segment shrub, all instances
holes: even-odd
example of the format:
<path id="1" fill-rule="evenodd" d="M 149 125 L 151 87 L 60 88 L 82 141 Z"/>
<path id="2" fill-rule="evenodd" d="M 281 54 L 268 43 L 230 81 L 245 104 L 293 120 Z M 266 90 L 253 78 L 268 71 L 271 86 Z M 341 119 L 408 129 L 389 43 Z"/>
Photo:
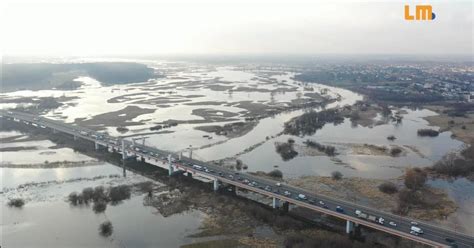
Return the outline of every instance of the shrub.
<path id="1" fill-rule="evenodd" d="M 127 199 L 129 199 L 131 195 L 131 190 L 129 186 L 127 185 L 118 185 L 120 186 L 111 187 L 109 193 L 109 197 L 112 202 L 118 202 Z"/>
<path id="2" fill-rule="evenodd" d="M 107 194 L 106 196 L 105 190 L 103 186 L 98 186 L 94 188 L 92 196 L 92 200 L 95 202 L 100 201 L 106 201 L 107 199 Z"/>
<path id="3" fill-rule="evenodd" d="M 276 169 L 271 171 L 268 174 L 269 176 L 277 178 L 281 178 L 283 177 L 283 173 L 279 170 Z"/>
<path id="4" fill-rule="evenodd" d="M 14 199 L 10 199 L 7 205 L 10 207 L 22 208 L 23 207 L 25 203 L 23 199 L 19 198 L 12 198 Z"/>
<path id="5" fill-rule="evenodd" d="M 381 184 L 378 187 L 381 192 L 388 194 L 393 194 L 397 192 L 398 192 L 398 188 L 394 183 L 390 182 L 385 182 Z"/>
<path id="6" fill-rule="evenodd" d="M 153 191 L 153 182 L 149 181 L 144 182 L 139 184 L 140 189 L 142 192 L 146 192 L 149 193 Z"/>
<path id="7" fill-rule="evenodd" d="M 68 199 L 71 204 L 75 205 L 79 204 L 78 203 L 79 198 L 77 193 L 75 192 L 73 192 L 69 194 Z"/>
<path id="8" fill-rule="evenodd" d="M 101 223 L 99 227 L 99 234 L 102 236 L 106 237 L 110 236 L 113 232 L 113 227 L 110 221 L 106 221 L 102 223 Z"/>
<path id="9" fill-rule="evenodd" d="M 455 154 L 449 154 L 445 156 L 439 161 L 435 163 L 432 167 L 433 170 L 440 174 L 456 177 L 461 176 L 467 176 L 472 173 L 474 173 L 474 162 L 468 158 L 473 155 L 468 154 L 464 151 L 461 152 L 465 158 L 462 157 Z M 471 147 L 467 149 L 472 149 Z"/>
<path id="10" fill-rule="evenodd" d="M 435 130 L 431 129 L 419 129 L 417 132 L 418 136 L 424 136 L 435 137 L 439 135 L 439 132 Z"/>
<path id="11" fill-rule="evenodd" d="M 390 135 L 386 138 L 391 141 L 392 141 L 396 139 L 397 138 L 393 135 Z"/>
<path id="12" fill-rule="evenodd" d="M 93 207 L 93 211 L 96 213 L 101 213 L 105 211 L 107 206 L 107 203 L 103 201 L 95 201 Z"/>
<path id="13" fill-rule="evenodd" d="M 295 151 L 292 143 L 277 143 L 276 146 L 276 152 L 279 153 L 282 158 L 282 159 L 286 161 L 291 159 L 298 155 L 298 152 Z"/>
<path id="14" fill-rule="evenodd" d="M 236 161 L 236 168 L 237 170 L 241 170 L 242 168 L 242 163 L 243 165 L 242 160 L 238 159 Z"/>
<path id="15" fill-rule="evenodd" d="M 94 193 L 94 189 L 90 187 L 86 188 L 84 188 L 82 192 L 82 195 L 85 202 L 89 202 L 87 201 L 92 200 Z"/>
<path id="16" fill-rule="evenodd" d="M 343 175 L 341 172 L 337 171 L 334 171 L 331 173 L 332 179 L 337 180 L 338 180 L 342 179 Z"/>
<path id="17" fill-rule="evenodd" d="M 391 147 L 390 153 L 392 156 L 396 156 L 400 154 L 402 151 L 401 149 L 397 147 L 393 147 L 392 149 Z"/>
<path id="18" fill-rule="evenodd" d="M 326 153 L 328 156 L 332 156 L 336 155 L 336 150 L 334 146 L 327 145 L 323 145 L 319 143 L 309 139 L 304 142 L 308 147 L 316 148 L 318 151 Z"/>
<path id="19" fill-rule="evenodd" d="M 412 190 L 417 190 L 423 187 L 427 179 L 427 173 L 419 168 L 410 168 L 406 170 L 404 182 L 406 187 Z"/>

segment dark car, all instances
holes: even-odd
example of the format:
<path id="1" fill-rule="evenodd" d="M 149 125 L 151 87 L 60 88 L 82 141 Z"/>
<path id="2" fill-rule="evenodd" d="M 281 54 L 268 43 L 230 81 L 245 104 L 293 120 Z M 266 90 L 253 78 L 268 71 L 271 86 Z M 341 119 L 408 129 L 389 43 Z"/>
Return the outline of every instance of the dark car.
<path id="1" fill-rule="evenodd" d="M 338 206 L 336 207 L 336 211 L 340 213 L 344 213 L 344 209 L 342 207 Z"/>
<path id="2" fill-rule="evenodd" d="M 452 243 L 456 241 L 455 240 L 451 238 L 447 237 L 446 239 L 445 237 L 446 242 Z"/>

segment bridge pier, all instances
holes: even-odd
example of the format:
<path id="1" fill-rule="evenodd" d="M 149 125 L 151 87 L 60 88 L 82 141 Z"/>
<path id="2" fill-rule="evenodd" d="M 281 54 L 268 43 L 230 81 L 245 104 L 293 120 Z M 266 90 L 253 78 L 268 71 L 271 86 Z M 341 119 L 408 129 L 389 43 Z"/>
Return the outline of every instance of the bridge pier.
<path id="1" fill-rule="evenodd" d="M 73 135 L 74 142 L 75 141 L 79 138 L 75 135 Z"/>
<path id="2" fill-rule="evenodd" d="M 123 173 L 123 177 L 126 177 L 126 170 L 125 166 L 127 155 L 126 157 L 125 142 L 122 138 L 121 142 L 122 146 L 122 161 Z"/>
<path id="3" fill-rule="evenodd" d="M 174 167 L 172 163 L 172 158 L 170 153 L 168 156 L 168 168 L 169 176 L 171 176 L 174 172 Z"/>
<path id="4" fill-rule="evenodd" d="M 348 220 L 346 222 L 346 232 L 347 234 L 351 234 L 353 232 L 354 228 L 354 222 L 352 222 Z"/>
<path id="5" fill-rule="evenodd" d="M 277 198 L 273 197 L 272 202 L 272 207 L 275 209 L 279 208 L 280 202 L 281 201 Z"/>
<path id="6" fill-rule="evenodd" d="M 216 178 L 213 182 L 213 189 L 214 191 L 218 191 L 219 189 L 219 182 Z"/>
<path id="7" fill-rule="evenodd" d="M 96 142 L 95 143 L 95 150 L 99 150 L 100 148 L 99 144 Z"/>

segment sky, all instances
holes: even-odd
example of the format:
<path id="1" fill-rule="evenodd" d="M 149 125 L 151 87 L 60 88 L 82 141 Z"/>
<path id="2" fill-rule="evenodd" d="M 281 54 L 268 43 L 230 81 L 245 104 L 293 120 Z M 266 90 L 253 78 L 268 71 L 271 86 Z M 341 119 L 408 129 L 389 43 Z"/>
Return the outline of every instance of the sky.
<path id="1" fill-rule="evenodd" d="M 2 0 L 0 10 L 2 36 L 0 43 L 3 55 L 75 55 L 152 54 L 438 54 L 450 54 L 473 55 L 473 1 L 398 1 L 394 0 L 376 1 L 277 1 L 256 0 L 226 1 L 129 1 L 87 0 L 77 1 L 69 0 L 55 1 Z M 437 19 L 430 21 L 404 21 L 404 4 L 409 4 L 413 9 L 416 4 L 432 4 Z"/>

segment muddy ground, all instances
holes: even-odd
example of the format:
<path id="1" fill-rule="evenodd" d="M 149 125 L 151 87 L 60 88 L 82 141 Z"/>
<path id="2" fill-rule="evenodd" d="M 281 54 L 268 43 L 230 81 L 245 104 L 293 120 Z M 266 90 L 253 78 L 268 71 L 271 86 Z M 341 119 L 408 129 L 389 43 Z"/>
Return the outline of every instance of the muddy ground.
<path id="1" fill-rule="evenodd" d="M 322 194 L 343 199 L 383 210 L 389 212 L 397 213 L 398 203 L 398 193 L 392 194 L 387 194 L 380 191 L 378 186 L 387 180 L 358 178 L 343 178 L 339 180 L 335 180 L 330 177 L 307 176 L 295 179 L 287 179 L 288 183 L 300 187 Z M 447 216 L 455 212 L 457 208 L 456 205 L 444 191 L 426 186 L 421 190 L 426 199 L 430 199 L 430 208 L 419 206 L 413 206 L 406 215 L 409 217 L 429 221 L 434 219 L 443 220 Z M 394 179 L 393 181 L 401 190 L 403 187 L 403 183 L 401 179 Z"/>

